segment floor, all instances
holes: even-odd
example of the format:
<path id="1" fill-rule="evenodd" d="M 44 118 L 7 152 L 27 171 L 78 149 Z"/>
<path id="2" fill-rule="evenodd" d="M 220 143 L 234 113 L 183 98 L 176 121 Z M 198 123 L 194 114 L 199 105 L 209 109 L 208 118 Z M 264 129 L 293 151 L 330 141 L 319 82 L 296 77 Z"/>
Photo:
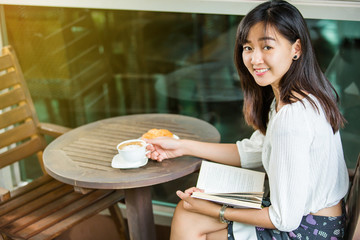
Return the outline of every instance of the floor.
<path id="1" fill-rule="evenodd" d="M 106 240 L 124 240 L 119 235 L 112 220 L 108 215 L 99 214 L 81 223 L 64 233 L 60 236 L 54 240 Z M 168 240 L 170 235 L 170 227 L 164 226 L 156 225 L 156 232 L 157 240 Z"/>

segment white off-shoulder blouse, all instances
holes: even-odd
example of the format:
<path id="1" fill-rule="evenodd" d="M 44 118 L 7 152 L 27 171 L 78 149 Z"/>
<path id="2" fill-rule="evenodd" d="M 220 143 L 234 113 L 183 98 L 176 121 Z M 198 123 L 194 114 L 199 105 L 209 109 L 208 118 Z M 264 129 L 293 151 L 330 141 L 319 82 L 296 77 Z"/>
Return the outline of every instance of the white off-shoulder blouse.
<path id="1" fill-rule="evenodd" d="M 259 131 L 255 131 L 249 139 L 245 139 L 236 143 L 239 151 L 242 168 L 253 168 L 263 166 L 268 176 L 269 182 L 271 204 L 269 211 L 271 221 L 278 230 L 288 232 L 298 228 L 303 216 L 337 204 L 347 193 L 349 181 L 339 132 L 334 133 L 324 114 L 322 107 L 314 96 L 309 95 L 315 102 L 319 111 L 315 109 L 307 99 L 283 106 L 277 113 L 275 109 L 275 99 L 272 103 L 267 130 L 265 136 Z M 243 239 L 240 232 L 236 233 L 236 229 L 245 227 L 234 224 L 235 239 Z M 256 232 L 252 230 L 252 235 Z"/>

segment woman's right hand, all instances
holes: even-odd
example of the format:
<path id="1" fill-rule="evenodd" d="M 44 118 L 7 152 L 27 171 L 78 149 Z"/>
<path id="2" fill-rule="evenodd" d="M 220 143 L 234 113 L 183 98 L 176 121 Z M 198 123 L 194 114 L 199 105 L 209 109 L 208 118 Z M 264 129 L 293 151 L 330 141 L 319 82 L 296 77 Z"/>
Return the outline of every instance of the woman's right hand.
<path id="1" fill-rule="evenodd" d="M 181 140 L 176 139 L 168 137 L 157 137 L 159 138 L 149 139 L 142 139 L 146 142 L 150 144 L 148 145 L 147 150 L 151 151 L 147 155 L 147 157 L 160 162 L 166 159 L 178 157 L 183 155 L 183 151 L 181 147 Z"/>

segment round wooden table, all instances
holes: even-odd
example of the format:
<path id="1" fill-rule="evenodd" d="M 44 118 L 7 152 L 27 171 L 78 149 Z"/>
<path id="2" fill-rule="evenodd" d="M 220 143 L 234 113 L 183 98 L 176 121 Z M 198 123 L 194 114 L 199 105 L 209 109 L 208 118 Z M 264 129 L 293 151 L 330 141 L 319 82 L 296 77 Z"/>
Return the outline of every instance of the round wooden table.
<path id="1" fill-rule="evenodd" d="M 186 116 L 171 114 L 138 114 L 111 118 L 98 121 L 79 127 L 70 131 L 51 142 L 44 151 L 43 157 L 45 170 L 54 178 L 65 183 L 70 184 L 78 188 L 107 189 L 125 189 L 125 199 L 129 231 L 131 239 L 156 239 L 151 197 L 151 186 L 183 177 L 199 169 L 202 159 L 187 156 L 166 160 L 160 163 L 151 160 L 143 167 L 132 169 L 115 169 L 110 166 L 113 156 L 117 154 L 116 146 L 119 142 L 129 139 L 139 138 L 144 133 L 152 128 L 167 128 L 182 139 L 189 139 L 210 142 L 220 142 L 220 134 L 214 126 L 202 120 Z"/>

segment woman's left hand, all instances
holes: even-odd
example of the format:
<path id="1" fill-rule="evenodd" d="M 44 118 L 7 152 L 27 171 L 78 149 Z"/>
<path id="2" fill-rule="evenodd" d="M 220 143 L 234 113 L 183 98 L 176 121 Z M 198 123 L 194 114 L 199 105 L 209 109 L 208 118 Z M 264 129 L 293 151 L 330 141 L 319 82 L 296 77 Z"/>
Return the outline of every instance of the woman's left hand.
<path id="1" fill-rule="evenodd" d="M 199 199 L 191 197 L 192 193 L 195 192 L 200 192 L 198 191 L 204 192 L 201 189 L 194 187 L 188 189 L 183 192 L 179 190 L 175 193 L 183 200 L 183 208 L 189 211 L 198 213 L 206 215 L 213 217 L 218 217 L 221 206 L 221 205 L 214 203 L 210 201 Z"/>

